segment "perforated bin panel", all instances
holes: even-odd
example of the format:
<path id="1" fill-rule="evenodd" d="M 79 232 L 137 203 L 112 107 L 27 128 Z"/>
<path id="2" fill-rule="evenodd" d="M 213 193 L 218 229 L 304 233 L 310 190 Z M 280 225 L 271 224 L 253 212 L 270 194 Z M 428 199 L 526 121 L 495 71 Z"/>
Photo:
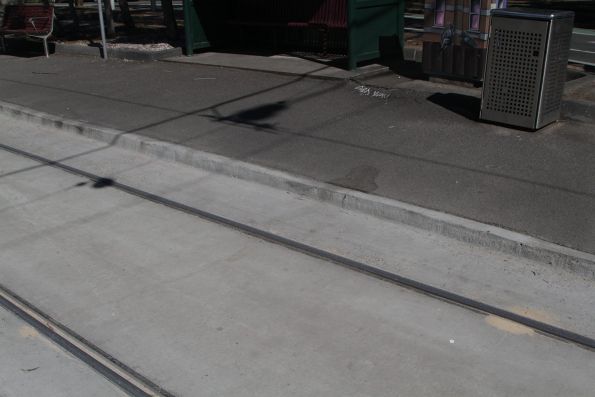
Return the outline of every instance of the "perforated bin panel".
<path id="1" fill-rule="evenodd" d="M 565 82 L 573 24 L 569 19 L 553 19 L 549 34 L 549 44 L 545 64 L 544 81 L 540 103 L 538 122 L 538 127 L 559 119 L 561 102 Z"/>
<path id="2" fill-rule="evenodd" d="M 537 128 L 537 122 L 543 76 L 546 47 L 548 37 L 549 21 L 524 20 L 500 17 L 493 19 L 482 99 L 481 118 L 485 120 L 515 125 L 528 128 Z"/>

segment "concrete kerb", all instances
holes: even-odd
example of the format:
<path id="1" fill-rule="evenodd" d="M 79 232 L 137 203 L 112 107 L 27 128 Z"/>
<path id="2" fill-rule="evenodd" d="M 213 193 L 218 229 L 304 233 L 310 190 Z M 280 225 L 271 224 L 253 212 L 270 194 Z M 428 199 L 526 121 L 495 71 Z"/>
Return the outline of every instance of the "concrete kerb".
<path id="1" fill-rule="evenodd" d="M 260 166 L 189 148 L 183 146 L 113 129 L 95 126 L 82 122 L 71 120 L 0 101 L 0 112 L 13 117 L 57 128 L 63 131 L 74 133 L 115 146 L 145 154 L 157 158 L 184 164 L 224 175 L 254 182 L 355 211 L 422 229 L 464 242 L 547 264 L 568 270 L 586 277 L 595 279 L 595 255 L 579 251 L 505 229 L 394 200 L 339 187 Z"/>
<path id="2" fill-rule="evenodd" d="M 284 76 L 301 77 L 317 80 L 350 80 L 356 78 L 372 77 L 381 74 L 386 73 L 390 67 L 373 64 L 364 66 L 352 71 L 341 69 L 320 64 L 320 68 L 311 71 L 295 70 L 288 68 L 286 70 L 261 67 L 262 68 L 244 66 L 240 61 L 235 65 L 202 62 L 190 61 L 191 57 L 173 57 L 160 59 L 161 62 L 178 63 L 190 65 L 196 65 L 229 69 Z"/>
<path id="3" fill-rule="evenodd" d="M 156 51 L 146 51 L 123 48 L 108 48 L 108 57 L 118 59 L 124 59 L 138 61 L 155 61 L 182 55 L 182 49 L 178 47 Z M 60 54 L 101 57 L 101 48 L 97 47 L 71 44 L 55 43 L 55 53 Z"/>

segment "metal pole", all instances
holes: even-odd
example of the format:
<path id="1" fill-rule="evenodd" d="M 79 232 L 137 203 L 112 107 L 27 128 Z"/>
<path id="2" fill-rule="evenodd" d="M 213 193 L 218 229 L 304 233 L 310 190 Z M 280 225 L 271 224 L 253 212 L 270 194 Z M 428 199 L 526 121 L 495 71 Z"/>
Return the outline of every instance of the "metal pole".
<path id="1" fill-rule="evenodd" d="M 105 28 L 103 14 L 102 4 L 101 0 L 97 0 L 99 16 L 100 25 L 100 29 L 102 41 L 103 57 L 104 60 L 108 60 L 107 47 L 105 31 Z"/>

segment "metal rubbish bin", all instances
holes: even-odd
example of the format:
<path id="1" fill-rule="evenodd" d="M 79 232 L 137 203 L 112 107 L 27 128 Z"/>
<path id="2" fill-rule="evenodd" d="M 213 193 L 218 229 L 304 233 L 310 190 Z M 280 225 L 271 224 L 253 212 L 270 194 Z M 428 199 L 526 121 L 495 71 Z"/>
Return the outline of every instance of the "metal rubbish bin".
<path id="1" fill-rule="evenodd" d="M 536 130 L 558 119 L 560 114 L 561 99 L 565 82 L 569 50 L 574 18 L 574 13 L 570 11 L 519 9 L 510 8 L 493 11 L 482 97 L 480 119 Z"/>

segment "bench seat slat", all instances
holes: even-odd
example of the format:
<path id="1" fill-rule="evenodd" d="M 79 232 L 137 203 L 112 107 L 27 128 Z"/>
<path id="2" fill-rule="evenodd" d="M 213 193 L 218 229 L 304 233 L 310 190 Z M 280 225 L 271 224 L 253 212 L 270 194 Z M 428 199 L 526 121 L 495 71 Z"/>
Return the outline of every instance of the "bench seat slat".
<path id="1" fill-rule="evenodd" d="M 2 27 L 0 27 L 0 32 L 13 34 L 19 32 L 34 34 L 50 34 L 52 27 L 53 7 L 41 5 L 10 5 L 6 7 Z"/>
<path id="2" fill-rule="evenodd" d="M 271 27 L 297 27 L 320 26 L 336 29 L 347 29 L 347 0 L 303 0 L 299 1 L 291 0 L 236 0 L 234 12 L 237 17 L 226 21 L 230 24 L 237 25 Z"/>

